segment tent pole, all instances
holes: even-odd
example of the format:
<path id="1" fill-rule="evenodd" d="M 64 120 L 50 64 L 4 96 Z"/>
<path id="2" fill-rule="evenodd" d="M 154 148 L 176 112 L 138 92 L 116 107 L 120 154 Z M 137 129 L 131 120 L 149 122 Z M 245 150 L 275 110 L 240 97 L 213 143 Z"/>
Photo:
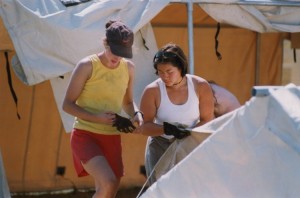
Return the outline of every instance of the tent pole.
<path id="1" fill-rule="evenodd" d="M 261 83 L 260 80 L 260 52 L 261 42 L 261 38 L 260 33 L 256 33 L 256 56 L 255 71 L 255 85 L 259 85 Z"/>
<path id="2" fill-rule="evenodd" d="M 194 54 L 193 37 L 193 4 L 192 0 L 189 0 L 188 5 L 187 3 L 188 15 L 188 33 L 189 51 L 189 72 L 190 74 L 194 74 Z"/>

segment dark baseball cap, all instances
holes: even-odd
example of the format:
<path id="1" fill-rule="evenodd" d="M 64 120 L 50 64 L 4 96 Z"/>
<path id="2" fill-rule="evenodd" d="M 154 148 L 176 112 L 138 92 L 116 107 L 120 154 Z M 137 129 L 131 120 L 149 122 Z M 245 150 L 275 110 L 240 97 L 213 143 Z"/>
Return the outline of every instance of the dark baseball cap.
<path id="1" fill-rule="evenodd" d="M 115 55 L 122 57 L 128 58 L 132 58 L 132 47 L 134 39 L 134 34 L 124 23 L 117 21 L 111 24 L 106 30 L 106 34 L 107 42 L 110 47 L 111 52 Z"/>

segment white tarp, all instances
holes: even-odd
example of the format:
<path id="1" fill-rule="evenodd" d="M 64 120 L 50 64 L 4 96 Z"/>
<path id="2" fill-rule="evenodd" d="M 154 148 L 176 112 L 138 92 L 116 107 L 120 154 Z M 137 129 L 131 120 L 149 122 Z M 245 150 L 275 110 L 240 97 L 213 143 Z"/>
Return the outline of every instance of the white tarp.
<path id="1" fill-rule="evenodd" d="M 228 198 L 235 197 L 251 198 L 256 197 L 270 197 L 274 198 L 289 197 L 299 197 L 300 192 L 300 89 L 292 84 L 275 90 L 271 90 L 269 96 L 259 97 L 252 97 L 245 105 L 233 112 L 225 116 L 219 118 L 203 126 L 194 129 L 195 133 L 211 132 L 211 135 L 193 150 L 189 147 L 179 149 L 169 148 L 175 151 L 172 157 L 164 155 L 159 163 L 166 164 L 160 167 L 174 167 L 165 174 L 161 176 L 159 180 L 147 189 L 141 196 L 143 198 L 170 197 L 174 198 L 189 197 L 224 197 Z M 181 145 L 187 145 L 194 138 L 190 137 L 182 141 Z M 184 154 L 185 150 L 192 151 L 188 154 Z M 178 155 L 180 159 L 176 159 Z M 177 164 L 173 164 L 177 162 L 181 161 Z"/>
<path id="2" fill-rule="evenodd" d="M 265 32 L 300 32 L 300 0 L 289 1 L 285 1 L 269 0 L 265 1 L 261 0 L 244 1 L 238 0 L 194 0 L 194 2 L 201 2 L 199 4 L 203 10 L 207 12 L 212 18 L 221 23 L 225 23 L 262 33 Z M 291 4 L 293 1 L 293 7 Z M 248 5 L 245 4 L 248 2 Z M 255 2 L 257 3 L 255 6 Z"/>
<path id="3" fill-rule="evenodd" d="M 31 85 L 63 75 L 71 71 L 79 60 L 87 55 L 97 52 L 101 49 L 103 49 L 102 40 L 105 36 L 105 23 L 111 19 L 120 19 L 130 27 L 136 34 L 140 34 L 139 30 L 149 23 L 149 21 L 167 5 L 170 1 L 166 0 L 138 1 L 139 0 L 94 0 L 74 6 L 66 7 L 58 0 L 0 0 L 0 14 L 12 40 L 17 54 L 23 68 L 27 84 Z M 141 50 L 145 49 L 141 42 L 135 42 L 134 57 Z M 151 44 L 146 38 L 146 44 Z M 147 35 L 142 35 L 147 38 Z M 156 40 L 149 40 L 152 42 Z"/>
<path id="4" fill-rule="evenodd" d="M 110 19 L 121 19 L 137 33 L 156 15 L 166 6 L 173 1 L 169 0 L 92 0 L 85 3 L 74 6 L 66 7 L 58 0 L 0 0 L 0 15 L 9 33 L 22 66 L 21 70 L 24 74 L 23 82 L 29 85 L 33 85 L 43 81 L 63 75 L 71 71 L 76 63 L 83 57 L 89 54 L 99 51 L 101 48 L 101 40 L 104 36 L 104 25 Z M 231 4 L 240 1 L 234 0 L 194 0 L 189 2 L 197 3 L 212 17 L 216 20 L 222 23 L 227 23 L 259 32 L 273 31 L 300 32 L 300 7 L 282 6 L 269 6 L 237 5 Z M 138 56 L 143 47 L 140 43 L 135 43 L 136 49 L 133 56 Z M 155 42 L 155 38 L 151 38 L 150 42 Z M 146 42 L 150 40 L 146 36 Z"/>

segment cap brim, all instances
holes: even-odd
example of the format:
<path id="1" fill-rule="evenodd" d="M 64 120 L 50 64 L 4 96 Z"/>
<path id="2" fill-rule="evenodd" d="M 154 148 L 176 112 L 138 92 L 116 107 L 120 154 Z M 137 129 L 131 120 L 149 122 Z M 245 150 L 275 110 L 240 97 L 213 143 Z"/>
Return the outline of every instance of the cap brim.
<path id="1" fill-rule="evenodd" d="M 109 43 L 110 49 L 111 51 L 114 55 L 126 58 L 131 58 L 133 57 L 132 53 L 132 49 L 131 45 L 130 47 L 128 47 L 120 45 L 116 45 L 112 43 L 110 45 Z"/>

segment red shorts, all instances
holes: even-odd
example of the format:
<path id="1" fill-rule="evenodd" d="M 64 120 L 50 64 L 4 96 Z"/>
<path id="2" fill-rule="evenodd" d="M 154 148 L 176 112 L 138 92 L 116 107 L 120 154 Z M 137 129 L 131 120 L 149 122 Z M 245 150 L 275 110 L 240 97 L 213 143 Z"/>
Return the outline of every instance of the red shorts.
<path id="1" fill-rule="evenodd" d="M 108 135 L 98 134 L 78 129 L 73 129 L 71 136 L 71 145 L 73 158 L 74 166 L 79 177 L 90 175 L 87 173 L 81 163 L 85 163 L 91 159 L 96 156 L 104 156 L 115 174 L 115 176 L 119 178 L 123 176 L 124 172 L 122 159 L 121 136 L 119 135 Z"/>

